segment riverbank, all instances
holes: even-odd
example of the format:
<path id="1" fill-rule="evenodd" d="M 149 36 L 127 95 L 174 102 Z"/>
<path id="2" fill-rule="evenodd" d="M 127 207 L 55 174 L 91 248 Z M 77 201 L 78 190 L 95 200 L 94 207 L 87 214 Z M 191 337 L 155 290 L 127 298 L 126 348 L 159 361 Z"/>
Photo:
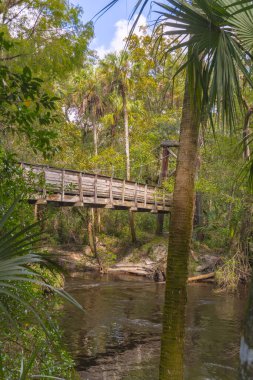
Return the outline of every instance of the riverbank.
<path id="1" fill-rule="evenodd" d="M 104 273 L 123 273 L 138 276 L 143 276 L 158 282 L 165 282 L 168 237 L 153 237 L 137 245 L 133 245 L 104 235 L 101 239 L 97 240 L 97 253 L 99 256 L 99 260 L 102 264 Z M 201 281 L 201 280 L 214 282 L 215 271 L 222 263 L 222 259 L 219 251 L 209 249 L 206 245 L 198 246 L 198 250 L 192 250 L 190 255 L 189 270 L 190 281 Z M 55 253 L 60 264 L 69 271 L 102 271 L 97 259 L 89 246 L 84 246 L 82 250 L 50 248 L 51 252 Z"/>

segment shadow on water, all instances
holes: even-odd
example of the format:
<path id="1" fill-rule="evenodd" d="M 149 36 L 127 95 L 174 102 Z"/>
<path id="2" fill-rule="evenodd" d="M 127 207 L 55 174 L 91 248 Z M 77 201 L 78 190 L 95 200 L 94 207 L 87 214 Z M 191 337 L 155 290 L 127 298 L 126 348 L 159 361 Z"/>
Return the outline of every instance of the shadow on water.
<path id="1" fill-rule="evenodd" d="M 65 304 L 61 317 L 61 322 L 64 332 L 64 339 L 75 360 L 82 379 L 97 380 L 157 380 L 159 375 L 160 341 L 162 330 L 162 314 L 165 288 L 163 284 L 158 284 L 137 278 L 122 276 L 101 276 L 94 274 L 80 273 L 68 278 L 66 282 L 66 290 L 72 294 L 86 309 L 86 313 L 82 313 L 69 304 Z M 188 289 L 188 297 L 186 317 L 185 372 L 185 380 L 215 380 L 236 379 L 239 362 L 240 328 L 244 313 L 246 294 L 242 293 L 236 296 L 223 293 L 214 293 L 211 285 L 190 285 Z"/>

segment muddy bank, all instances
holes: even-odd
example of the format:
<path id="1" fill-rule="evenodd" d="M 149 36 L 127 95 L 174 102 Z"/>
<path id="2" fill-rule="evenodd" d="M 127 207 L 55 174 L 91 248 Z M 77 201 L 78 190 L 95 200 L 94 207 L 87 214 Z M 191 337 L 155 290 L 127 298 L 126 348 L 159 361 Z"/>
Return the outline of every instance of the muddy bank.
<path id="1" fill-rule="evenodd" d="M 127 245 L 115 239 L 106 239 L 97 241 L 97 249 L 100 259 L 103 264 L 103 273 L 124 273 L 137 276 L 144 276 L 159 282 L 165 281 L 166 266 L 167 258 L 167 238 L 162 237 L 153 239 L 137 246 Z M 222 261 L 218 253 L 212 251 L 205 246 L 197 251 L 191 251 L 189 270 L 190 281 L 214 281 L 214 274 L 216 268 L 221 265 Z M 101 271 L 100 267 L 97 260 L 89 246 L 85 246 L 82 251 L 78 251 L 64 250 L 51 248 L 50 251 L 54 253 L 60 265 L 70 272 L 75 271 Z"/>

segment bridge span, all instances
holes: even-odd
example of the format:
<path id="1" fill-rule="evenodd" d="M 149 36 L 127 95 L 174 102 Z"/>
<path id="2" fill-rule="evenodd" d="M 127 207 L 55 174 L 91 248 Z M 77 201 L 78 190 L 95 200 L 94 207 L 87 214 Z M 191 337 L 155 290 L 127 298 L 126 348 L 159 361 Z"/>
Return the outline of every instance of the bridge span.
<path id="1" fill-rule="evenodd" d="M 162 188 L 130 181 L 123 180 L 102 175 L 83 172 L 66 169 L 61 169 L 43 165 L 38 165 L 25 163 L 21 163 L 21 167 L 23 168 L 25 177 L 33 176 L 35 192 L 30 196 L 29 202 L 36 204 L 44 204 L 51 203 L 60 206 L 73 206 L 122 210 L 128 210 L 138 212 L 169 213 L 172 205 L 172 195 L 168 193 Z"/>

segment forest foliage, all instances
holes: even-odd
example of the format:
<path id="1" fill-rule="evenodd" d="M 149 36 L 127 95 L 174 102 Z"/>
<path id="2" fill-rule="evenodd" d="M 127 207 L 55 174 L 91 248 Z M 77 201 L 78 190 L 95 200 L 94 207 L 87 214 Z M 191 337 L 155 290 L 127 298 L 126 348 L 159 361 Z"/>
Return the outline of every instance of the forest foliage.
<path id="1" fill-rule="evenodd" d="M 0 211 L 2 217 L 16 199 L 24 200 L 32 189 L 33 177 L 28 185 L 24 181 L 18 162 L 42 163 L 59 167 L 81 170 L 125 179 L 129 170 L 131 179 L 140 182 L 158 185 L 161 168 L 161 142 L 165 140 L 178 140 L 185 79 L 185 73 L 175 76 L 180 66 L 183 49 L 164 54 L 173 37 L 165 35 L 159 39 L 159 44 L 154 43 L 160 35 L 159 27 L 152 35 L 148 28 L 143 28 L 140 35 L 133 34 L 128 42 L 127 49 L 101 57 L 89 47 L 93 36 L 93 23 L 83 24 L 81 8 L 62 0 L 46 1 L 14 1 L 1 1 L 0 8 L 1 25 L 0 34 Z M 220 252 L 224 260 L 224 271 L 220 273 L 221 283 L 225 273 L 232 267 L 232 284 L 239 275 L 235 263 L 250 261 L 253 249 L 252 236 L 252 225 L 247 216 L 252 213 L 251 196 L 245 177 L 241 174 L 252 148 L 252 141 L 245 147 L 245 134 L 251 129 L 252 97 L 249 85 L 241 78 L 241 86 L 244 99 L 244 107 L 232 130 L 227 130 L 215 119 L 215 131 L 206 119 L 203 123 L 201 134 L 197 191 L 201 196 L 201 222 L 195 224 L 193 247 L 203 244 Z M 6 326 L 0 350 L 9 348 L 1 359 L 11 378 L 18 379 L 18 367 L 21 360 L 30 356 L 28 342 L 39 341 L 41 346 L 46 345 L 47 338 L 42 328 L 31 320 L 24 309 L 14 302 L 9 307 L 17 312 L 21 320 L 22 329 L 21 336 L 12 344 L 15 334 Z M 55 246 L 80 248 L 88 243 L 85 211 L 82 216 L 74 209 L 69 208 L 62 210 L 47 208 L 46 244 Z M 34 365 L 35 371 L 42 371 L 44 375 L 62 375 L 71 376 L 73 363 L 66 352 L 60 346 L 58 333 L 54 332 L 55 348 L 45 348 Z M 121 240 L 129 241 L 129 225 L 127 213 L 104 210 L 101 214 L 101 235 L 116 237 Z M 5 232 L 19 224 L 26 226 L 33 222 L 33 209 L 23 200 L 17 205 L 5 227 Z M 136 215 L 135 225 L 138 239 L 145 242 L 156 232 L 156 215 Z M 28 301 L 35 298 L 39 308 L 46 308 L 43 292 L 29 283 L 21 286 Z M 173 176 L 161 183 L 167 191 L 173 192 L 174 180 Z M 21 343 L 25 355 L 17 355 L 16 360 L 12 362 L 13 349 L 17 352 Z M 172 158 L 169 163 L 170 172 L 177 166 Z M 49 298 L 45 302 L 54 303 L 60 302 Z M 126 114 L 129 129 L 126 135 Z M 46 271 L 42 276 L 50 276 Z M 125 146 L 128 139 L 128 152 Z"/>

